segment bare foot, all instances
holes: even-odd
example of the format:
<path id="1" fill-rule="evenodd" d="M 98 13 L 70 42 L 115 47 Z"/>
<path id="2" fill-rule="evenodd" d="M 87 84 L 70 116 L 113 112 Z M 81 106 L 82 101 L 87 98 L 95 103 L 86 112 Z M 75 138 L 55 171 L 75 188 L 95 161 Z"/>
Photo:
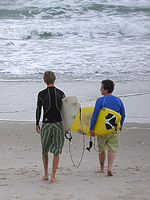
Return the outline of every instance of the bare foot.
<path id="1" fill-rule="evenodd" d="M 94 173 L 105 173 L 105 171 L 101 169 L 99 169 L 99 170 Z"/>
<path id="2" fill-rule="evenodd" d="M 107 173 L 108 176 L 113 176 L 112 172 L 109 170 Z"/>
<path id="3" fill-rule="evenodd" d="M 57 180 L 56 179 L 51 177 L 51 178 L 50 182 L 53 183 L 55 183 L 59 181 Z"/>
<path id="4" fill-rule="evenodd" d="M 104 173 L 106 172 L 102 169 L 99 169 L 98 172 L 100 173 Z"/>
<path id="5" fill-rule="evenodd" d="M 44 180 L 48 180 L 48 176 L 43 176 L 42 179 Z"/>

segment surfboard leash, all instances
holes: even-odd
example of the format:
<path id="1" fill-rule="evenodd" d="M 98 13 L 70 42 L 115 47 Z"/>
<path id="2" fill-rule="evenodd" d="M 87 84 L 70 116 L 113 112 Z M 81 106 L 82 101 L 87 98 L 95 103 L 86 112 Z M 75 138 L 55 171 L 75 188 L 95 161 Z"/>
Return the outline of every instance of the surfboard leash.
<path id="1" fill-rule="evenodd" d="M 98 145 L 94 144 L 96 143 L 95 140 L 95 136 L 94 138 L 94 142 L 92 140 L 93 137 L 91 136 L 90 135 L 89 145 L 90 146 L 85 149 L 88 150 L 90 152 L 92 147 L 94 146 L 94 150 L 97 152 L 98 152 L 100 151 L 95 148 L 98 147 Z"/>
<path id="2" fill-rule="evenodd" d="M 72 137 L 71 132 L 66 132 L 65 134 L 65 138 L 69 140 L 71 143 Z"/>
<path id="3" fill-rule="evenodd" d="M 67 138 L 69 141 L 69 152 L 70 156 L 73 166 L 77 169 L 80 165 L 83 159 L 85 148 L 85 137 L 83 134 L 83 148 L 82 152 L 81 157 L 78 164 L 76 165 L 73 159 L 73 157 L 71 151 L 71 142 L 72 138 L 73 138 L 71 134 L 71 129 L 69 132 L 65 133 L 66 140 Z M 81 122 L 81 106 L 79 112 L 80 110 L 80 124 Z"/>
<path id="4" fill-rule="evenodd" d="M 71 134 L 71 129 L 69 132 L 65 133 L 66 140 L 67 138 L 69 141 L 69 150 L 70 156 L 73 166 L 77 169 L 80 165 L 83 159 L 84 154 L 85 150 L 85 136 L 86 135 L 82 134 L 83 138 L 83 148 L 81 157 L 78 164 L 76 165 L 73 159 L 73 157 L 71 151 L 71 142 L 72 138 L 73 138 Z M 92 137 L 93 136 L 90 136 L 89 147 L 86 148 L 87 151 L 88 149 L 89 153 L 91 149 L 94 144 L 94 148 L 96 146 L 94 141 L 94 143 L 93 144 Z M 80 119 L 81 130 L 83 130 L 83 127 L 81 117 L 81 106 L 80 109 L 80 115 L 79 119 Z"/>
<path id="5" fill-rule="evenodd" d="M 76 165 L 73 159 L 73 157 L 71 151 L 71 142 L 72 138 L 73 138 L 71 134 L 71 129 L 69 132 L 65 133 L 66 140 L 67 138 L 69 141 L 69 152 L 70 156 L 73 166 L 77 169 L 80 165 L 83 159 L 85 147 L 85 139 L 83 136 L 83 148 L 82 152 L 81 157 L 78 164 Z"/>
<path id="6" fill-rule="evenodd" d="M 89 153 L 93 145 L 92 138 L 92 136 L 90 136 L 89 147 L 86 148 L 87 151 L 88 149 Z"/>
<path id="7" fill-rule="evenodd" d="M 94 144 L 97 143 L 95 141 L 95 136 L 94 138 L 94 143 L 93 142 L 94 150 L 97 152 L 99 152 L 99 149 L 97 151 L 96 147 L 99 148 L 98 146 L 99 145 Z"/>
<path id="8" fill-rule="evenodd" d="M 89 147 L 86 148 L 87 151 L 88 149 L 89 153 L 93 145 L 92 138 L 92 136 L 90 136 Z M 81 107 L 80 109 L 80 120 L 81 130 L 84 130 L 83 129 L 82 121 L 81 114 Z M 84 138 L 85 141 L 85 136 L 86 135 L 82 134 Z M 82 132 L 83 132 L 84 131 L 82 131 Z"/>
<path id="9" fill-rule="evenodd" d="M 83 159 L 85 147 L 85 141 L 83 137 L 83 148 L 82 152 L 81 157 L 78 164 L 76 165 L 74 161 L 73 162 L 73 157 L 71 153 L 71 144 L 70 146 L 71 142 L 69 142 L 69 145 L 70 157 L 73 165 L 76 169 L 80 167 L 78 166 L 80 166 Z"/>

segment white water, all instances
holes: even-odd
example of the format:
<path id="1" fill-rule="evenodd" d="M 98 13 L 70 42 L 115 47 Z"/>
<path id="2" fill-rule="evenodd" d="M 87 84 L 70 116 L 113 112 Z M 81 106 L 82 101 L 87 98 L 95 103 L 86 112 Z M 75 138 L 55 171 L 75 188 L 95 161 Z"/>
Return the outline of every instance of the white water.
<path id="1" fill-rule="evenodd" d="M 44 71 L 48 69 L 55 71 L 59 79 L 64 80 L 98 80 L 106 78 L 110 78 L 116 81 L 137 80 L 149 80 L 150 74 L 150 58 L 149 54 L 150 50 L 150 1 L 137 0 L 133 1 L 125 0 L 114 0 L 92 1 L 88 0 L 78 1 L 73 0 L 69 1 L 28 1 L 18 0 L 13 1 L 9 0 L 0 4 L 0 35 L 0 80 L 37 80 L 41 79 Z"/>

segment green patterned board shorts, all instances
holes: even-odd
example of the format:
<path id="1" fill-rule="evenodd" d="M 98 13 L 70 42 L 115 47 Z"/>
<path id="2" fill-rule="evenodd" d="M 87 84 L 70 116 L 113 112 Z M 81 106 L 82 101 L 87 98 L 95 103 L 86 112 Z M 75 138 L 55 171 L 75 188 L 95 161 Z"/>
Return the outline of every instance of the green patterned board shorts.
<path id="1" fill-rule="evenodd" d="M 63 126 L 61 122 L 58 122 L 54 123 L 42 123 L 41 136 L 42 152 L 42 154 L 50 152 L 50 153 L 57 154 L 61 154 L 63 146 L 64 146 L 64 131 Z"/>
<path id="2" fill-rule="evenodd" d="M 106 135 L 101 136 L 97 136 L 97 141 L 99 149 L 99 153 L 100 153 L 106 150 L 109 150 L 113 152 L 117 152 L 119 149 L 120 143 L 119 136 L 120 130 L 118 130 L 114 132 Z"/>

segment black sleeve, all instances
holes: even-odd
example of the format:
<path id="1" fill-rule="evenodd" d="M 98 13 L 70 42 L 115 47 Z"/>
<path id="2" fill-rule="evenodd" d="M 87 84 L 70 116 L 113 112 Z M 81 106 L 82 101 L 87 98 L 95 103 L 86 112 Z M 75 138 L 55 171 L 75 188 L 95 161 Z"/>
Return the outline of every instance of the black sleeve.
<path id="1" fill-rule="evenodd" d="M 38 94 L 37 106 L 36 111 L 36 125 L 39 125 L 39 123 L 41 115 L 42 104 L 42 100 L 39 96 Z"/>

